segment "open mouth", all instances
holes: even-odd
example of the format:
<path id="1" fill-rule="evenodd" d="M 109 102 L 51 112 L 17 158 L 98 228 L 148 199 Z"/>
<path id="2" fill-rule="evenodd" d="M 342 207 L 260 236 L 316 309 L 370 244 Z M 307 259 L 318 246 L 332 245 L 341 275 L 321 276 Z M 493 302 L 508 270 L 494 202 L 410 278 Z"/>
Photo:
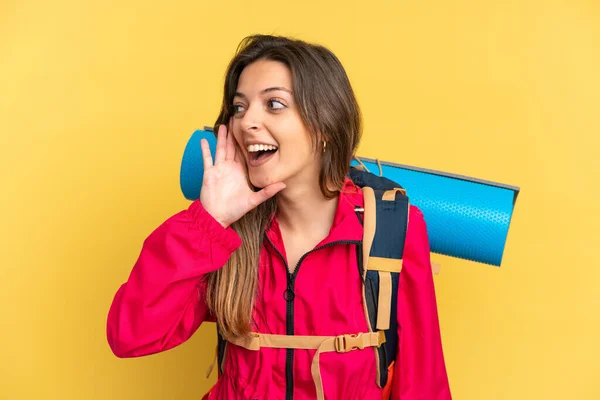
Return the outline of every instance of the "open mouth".
<path id="1" fill-rule="evenodd" d="M 278 150 L 277 146 L 260 144 L 252 145 L 248 146 L 249 158 L 254 161 L 265 159 L 274 154 Z"/>

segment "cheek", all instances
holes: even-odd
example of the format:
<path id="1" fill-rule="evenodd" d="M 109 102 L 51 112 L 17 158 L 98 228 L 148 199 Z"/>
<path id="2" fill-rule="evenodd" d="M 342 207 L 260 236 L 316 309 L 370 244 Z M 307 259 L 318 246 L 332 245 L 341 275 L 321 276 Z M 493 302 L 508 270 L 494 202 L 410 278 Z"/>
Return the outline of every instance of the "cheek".
<path id="1" fill-rule="evenodd" d="M 310 143 L 301 138 L 294 138 L 296 139 L 287 142 L 285 147 L 282 148 L 280 152 L 281 161 L 283 161 L 287 165 L 291 165 L 302 164 L 306 163 L 307 159 L 312 158 L 312 148 Z"/>
<path id="2" fill-rule="evenodd" d="M 295 150 L 297 155 L 303 158 L 314 158 L 315 152 L 313 147 L 313 143 L 310 136 L 307 134 L 300 136 L 296 139 Z"/>
<path id="3" fill-rule="evenodd" d="M 291 145 L 291 151 L 300 154 L 313 153 L 313 148 L 312 139 L 311 135 L 302 124 L 298 123 L 293 127 L 292 134 L 289 135 L 288 143 Z"/>
<path id="4" fill-rule="evenodd" d="M 244 154 L 243 140 L 241 134 L 236 134 L 234 131 L 235 146 L 237 151 L 243 156 L 245 153 Z"/>
<path id="5" fill-rule="evenodd" d="M 239 147 L 241 145 L 242 137 L 240 130 L 235 127 L 231 127 L 233 128 L 228 132 L 228 134 L 232 134 L 233 133 L 236 143 Z"/>

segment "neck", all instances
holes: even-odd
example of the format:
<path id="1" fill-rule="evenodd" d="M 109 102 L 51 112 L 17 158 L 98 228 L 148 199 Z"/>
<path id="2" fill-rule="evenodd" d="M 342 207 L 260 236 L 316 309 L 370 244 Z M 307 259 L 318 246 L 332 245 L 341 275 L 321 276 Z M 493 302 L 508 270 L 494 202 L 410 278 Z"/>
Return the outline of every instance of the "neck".
<path id="1" fill-rule="evenodd" d="M 304 184 L 296 184 L 289 186 L 277 195 L 278 221 L 281 227 L 289 232 L 296 233 L 306 233 L 312 236 L 313 234 L 320 235 L 328 233 L 332 225 L 337 206 L 338 198 L 326 199 L 320 189 L 318 181 L 314 180 L 310 183 Z"/>

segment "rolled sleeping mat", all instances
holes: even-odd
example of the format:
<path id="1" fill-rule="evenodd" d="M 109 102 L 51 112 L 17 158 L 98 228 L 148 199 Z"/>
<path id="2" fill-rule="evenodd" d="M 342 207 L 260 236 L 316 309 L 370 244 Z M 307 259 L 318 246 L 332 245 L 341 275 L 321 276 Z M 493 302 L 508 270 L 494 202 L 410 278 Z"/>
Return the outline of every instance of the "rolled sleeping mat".
<path id="1" fill-rule="evenodd" d="M 375 174 L 383 176 L 399 184 L 406 190 L 411 203 L 422 210 L 427 226 L 431 252 L 496 266 L 501 264 L 514 207 L 520 190 L 518 187 L 491 182 L 469 177 L 366 158 L 358 157 L 351 162 L 351 166 L 365 168 Z M 203 175 L 203 162 L 200 141 L 203 138 L 207 139 L 214 157 L 216 146 L 216 139 L 210 127 L 193 132 L 185 148 L 180 171 L 180 186 L 185 197 L 192 201 L 199 198 Z"/>

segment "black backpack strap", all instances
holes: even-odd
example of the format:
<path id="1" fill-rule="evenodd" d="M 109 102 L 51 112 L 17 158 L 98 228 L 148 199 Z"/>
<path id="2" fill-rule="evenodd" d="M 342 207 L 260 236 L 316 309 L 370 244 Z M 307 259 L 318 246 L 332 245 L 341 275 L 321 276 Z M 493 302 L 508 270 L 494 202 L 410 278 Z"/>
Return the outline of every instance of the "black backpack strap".
<path id="1" fill-rule="evenodd" d="M 361 187 L 370 187 L 376 190 L 389 190 L 397 188 L 403 189 L 399 184 L 385 177 L 376 175 L 367 171 L 353 167 L 351 167 L 348 172 L 348 176 L 357 186 Z"/>
<path id="2" fill-rule="evenodd" d="M 378 189 L 374 190 L 366 185 L 363 189 L 364 201 L 364 232 L 362 254 L 362 264 L 359 268 L 363 277 L 364 289 L 365 311 L 372 331 L 380 330 L 385 332 L 386 344 L 377 349 L 378 376 L 377 383 L 380 387 L 384 387 L 388 381 L 388 368 L 395 358 L 398 345 L 397 322 L 397 303 L 399 276 L 402 266 L 402 258 L 408 220 L 409 202 L 403 190 L 397 187 L 393 189 Z"/>
<path id="3" fill-rule="evenodd" d="M 225 355 L 226 351 L 227 341 L 224 339 L 219 330 L 218 325 L 217 326 L 217 356 L 218 370 L 219 376 L 223 374 L 223 368 Z"/>

